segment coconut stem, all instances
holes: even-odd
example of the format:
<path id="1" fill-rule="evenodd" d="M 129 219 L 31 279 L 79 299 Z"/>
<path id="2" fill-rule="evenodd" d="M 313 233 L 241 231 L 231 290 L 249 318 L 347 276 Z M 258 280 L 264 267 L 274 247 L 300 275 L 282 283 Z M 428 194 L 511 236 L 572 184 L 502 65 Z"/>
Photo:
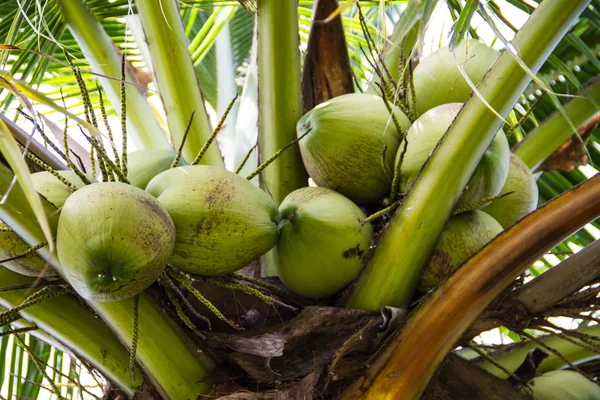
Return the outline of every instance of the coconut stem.
<path id="1" fill-rule="evenodd" d="M 114 156 L 115 161 L 118 166 L 121 163 L 119 155 L 115 145 L 111 127 L 108 122 L 107 112 L 105 108 L 102 89 L 98 83 L 96 83 L 96 87 L 99 95 L 99 103 L 101 114 L 108 136 L 109 140 Z"/>
<path id="2" fill-rule="evenodd" d="M 389 100 L 389 93 L 387 96 L 383 88 L 381 88 L 382 90 L 382 99 L 385 105 L 389 112 L 395 127 L 396 127 L 397 134 L 401 139 L 404 135 L 404 133 L 400 124 L 393 110 L 393 108 L 396 104 L 396 98 L 392 96 L 392 101 Z"/>
<path id="3" fill-rule="evenodd" d="M 206 317 L 197 312 L 181 291 L 173 282 L 167 273 L 163 273 L 162 278 L 162 282 L 167 284 L 177 295 L 178 297 L 184 304 L 191 313 L 196 317 L 204 321 L 208 326 L 208 330 L 212 329 L 210 320 Z"/>
<path id="4" fill-rule="evenodd" d="M 261 164 L 259 166 L 254 172 L 247 176 L 246 180 L 251 180 L 257 175 L 261 172 L 270 164 L 274 161 L 287 149 L 297 143 L 303 138 L 310 133 L 312 129 L 310 129 L 302 135 L 296 139 L 292 141 L 279 150 L 272 156 Z"/>
<path id="5" fill-rule="evenodd" d="M 185 131 L 181 142 L 176 155 L 170 167 L 170 168 L 174 168 L 178 165 L 182 155 L 183 149 L 190 131 L 191 129 L 195 114 L 195 109 L 191 114 Z"/>
<path id="6" fill-rule="evenodd" d="M 0 326 L 7 325 L 12 323 L 20 318 L 19 311 L 20 311 L 48 299 L 69 293 L 73 290 L 69 287 L 56 287 L 46 286 L 35 293 L 29 296 L 22 302 L 18 305 L 12 308 L 2 312 L 0 312 Z"/>
<path id="7" fill-rule="evenodd" d="M 372 222 L 374 220 L 389 214 L 393 212 L 400 205 L 401 201 L 396 201 L 389 206 L 381 210 L 370 215 L 365 219 L 361 222 L 361 227 L 362 227 L 368 223 Z"/>
<path id="8" fill-rule="evenodd" d="M 453 210 L 451 217 L 462 213 L 471 211 L 475 210 L 479 208 L 487 203 L 495 201 L 512 194 L 516 191 L 511 191 L 495 196 L 491 197 L 487 197 L 475 203 Z"/>
<path id="9" fill-rule="evenodd" d="M 222 128 L 226 120 L 228 115 L 240 94 L 236 94 L 232 101 L 228 105 L 217 125 L 210 136 L 205 143 L 196 157 L 192 162 L 191 165 L 198 165 L 211 144 L 214 140 L 219 132 Z"/>
<path id="10" fill-rule="evenodd" d="M 390 195 L 390 201 L 394 201 L 398 195 L 400 183 L 400 176 L 401 168 L 407 149 L 408 143 L 408 139 L 407 135 L 404 135 L 403 140 L 403 145 L 398 162 L 395 162 L 394 168 L 394 172 L 391 186 Z"/>
<path id="11" fill-rule="evenodd" d="M 381 165 L 384 172 L 388 181 L 392 180 L 393 176 L 391 171 L 386 162 L 386 156 L 388 147 L 384 143 L 383 149 L 381 155 Z"/>
<path id="12" fill-rule="evenodd" d="M 263 288 L 268 290 L 282 297 L 289 299 L 293 301 L 297 301 L 301 299 L 293 293 L 262 281 L 258 279 L 243 275 L 234 273 L 229 275 L 236 280 L 247 282 Z"/>
<path id="13" fill-rule="evenodd" d="M 34 326 L 25 327 L 16 329 L 12 329 L 4 332 L 0 332 L 0 338 L 4 336 L 15 335 L 26 333 L 32 331 L 39 329 L 38 327 L 34 325 Z"/>
<path id="14" fill-rule="evenodd" d="M 138 341 L 138 337 L 139 307 L 139 294 L 134 297 L 133 306 L 133 318 L 132 341 L 129 362 L 129 370 L 131 375 L 132 381 L 136 379 L 135 369 L 136 365 L 136 357 Z"/>
<path id="15" fill-rule="evenodd" d="M 530 108 L 526 110 L 525 114 L 519 119 L 515 125 L 511 126 L 509 130 L 506 132 L 506 136 L 509 137 L 513 134 L 515 130 L 521 127 L 530 116 L 531 114 L 537 106 L 546 93 L 546 91 L 543 91 L 542 94 L 535 101 L 530 107 Z"/>
<path id="16" fill-rule="evenodd" d="M 58 146 L 52 141 L 48 137 L 45 132 L 43 125 L 39 124 L 33 117 L 26 114 L 23 110 L 19 109 L 19 113 L 23 116 L 30 122 L 34 125 L 35 130 L 41 135 L 45 143 L 51 147 L 60 157 L 66 160 L 66 156 Z M 39 112 L 38 115 L 41 121 L 41 115 Z"/>
<path id="17" fill-rule="evenodd" d="M 126 57 L 123 51 L 121 58 L 121 69 L 120 92 L 121 120 L 122 142 L 121 165 L 121 171 L 124 176 L 127 176 L 127 117 L 126 88 L 125 84 L 126 78 Z"/>
<path id="18" fill-rule="evenodd" d="M 45 171 L 51 174 L 72 191 L 76 191 L 76 187 L 69 181 L 37 157 L 33 154 L 29 152 L 26 152 L 25 155 L 27 158 L 40 167 Z"/>
<path id="19" fill-rule="evenodd" d="M 64 159 L 66 162 L 68 167 L 72 169 L 75 173 L 82 181 L 86 185 L 91 183 L 85 175 L 79 168 L 79 167 L 74 164 L 69 155 L 68 130 L 68 115 L 65 111 L 65 125 L 63 131 L 63 137 Z M 60 89 L 61 98 L 63 103 L 63 108 L 67 110 L 66 101 L 61 87 Z"/>
<path id="20" fill-rule="evenodd" d="M 416 97 L 416 93 L 414 83 L 414 75 L 413 70 L 412 63 L 409 58 L 408 63 L 409 67 L 408 72 L 409 70 L 409 86 L 411 98 L 411 101 L 409 105 L 410 109 L 410 114 L 409 118 L 411 118 L 411 122 L 414 122 L 419 116 L 419 112 L 416 105 L 417 104 Z"/>
<path id="21" fill-rule="evenodd" d="M 183 311 L 182 307 L 177 298 L 176 299 L 168 288 L 165 290 L 169 301 L 173 306 L 179 318 L 190 330 L 195 331 L 198 329 L 189 318 Z"/>
<path id="22" fill-rule="evenodd" d="M 505 373 L 511 378 L 517 382 L 521 382 L 520 378 L 512 372 L 510 371 L 497 361 L 480 347 L 479 345 L 474 342 L 470 342 L 468 346 L 470 348 L 478 354 L 484 359 L 493 365 L 497 368 Z"/>
<path id="23" fill-rule="evenodd" d="M 19 335 L 15 335 L 14 338 L 28 355 L 30 359 L 41 374 L 50 384 L 53 393 L 60 399 L 62 398 L 60 391 L 56 385 L 54 380 L 50 378 L 47 373 L 45 367 L 41 361 L 31 349 L 23 340 Z"/>
<path id="24" fill-rule="evenodd" d="M 237 283 L 233 283 L 224 281 L 223 278 L 203 277 L 199 279 L 204 281 L 215 285 L 222 288 L 236 290 L 244 292 L 252 295 L 262 301 L 266 303 L 279 305 L 285 308 L 289 309 L 293 311 L 298 311 L 298 309 L 294 307 L 262 293 L 258 290 L 249 286 Z"/>
<path id="25" fill-rule="evenodd" d="M 236 174 L 240 174 L 239 173 L 243 168 L 247 162 L 250 157 L 252 153 L 257 147 L 257 142 L 255 145 L 250 148 L 250 149 L 246 154 L 244 158 L 241 162 L 240 164 L 235 171 Z"/>
<path id="26" fill-rule="evenodd" d="M 105 150 L 95 137 L 90 137 L 85 135 L 86 138 L 91 144 L 98 152 L 99 160 L 105 163 L 114 174 L 116 174 L 120 181 L 126 183 L 130 183 L 126 177 L 123 171 L 118 168 L 108 156 L 105 151 Z"/>
<path id="27" fill-rule="evenodd" d="M 84 114 L 87 122 L 91 124 L 95 127 L 97 127 L 97 121 L 93 109 L 87 88 L 83 79 L 81 75 L 80 69 L 76 67 L 73 63 L 71 58 L 65 48 L 63 48 L 63 53 L 72 71 L 78 85 L 81 95 L 82 100 L 84 107 Z"/>
<path id="28" fill-rule="evenodd" d="M 167 268 L 168 275 L 180 283 L 203 304 L 218 318 L 226 323 L 233 328 L 237 330 L 244 330 L 244 329 L 225 317 L 221 312 L 192 285 L 193 279 L 189 275 L 182 272 L 176 272 L 171 268 Z"/>
<path id="29" fill-rule="evenodd" d="M 23 258 L 33 253 L 39 249 L 47 245 L 49 243 L 45 242 L 42 242 L 30 248 L 26 251 L 20 254 L 1 260 L 0 259 L 0 264 L 1 264 Z"/>

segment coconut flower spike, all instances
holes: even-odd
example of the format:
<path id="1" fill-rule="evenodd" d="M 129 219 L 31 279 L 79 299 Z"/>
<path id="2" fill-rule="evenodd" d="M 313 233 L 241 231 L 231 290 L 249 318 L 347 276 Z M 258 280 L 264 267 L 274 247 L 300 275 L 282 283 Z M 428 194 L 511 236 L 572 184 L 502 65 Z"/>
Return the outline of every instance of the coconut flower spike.
<path id="1" fill-rule="evenodd" d="M 201 149 L 196 157 L 191 163 L 191 165 L 198 165 L 201 161 L 205 153 L 216 137 L 222 128 L 228 115 L 236 101 L 239 95 L 237 93 L 233 99 L 229 104 L 211 135 Z"/>
<path id="2" fill-rule="evenodd" d="M 231 327 L 237 330 L 244 330 L 244 329 L 227 318 L 207 299 L 192 285 L 193 281 L 190 276 L 182 272 L 176 272 L 172 267 L 167 267 L 166 271 L 169 276 L 174 279 L 181 284 L 204 305 L 218 318 L 229 325 Z"/>
<path id="3" fill-rule="evenodd" d="M 168 298 L 175 308 L 178 315 L 182 320 L 190 329 L 194 330 L 198 329 L 195 326 L 183 312 L 180 302 L 181 301 L 192 314 L 199 319 L 203 320 L 207 325 L 210 331 L 212 328 L 210 320 L 206 317 L 197 312 L 178 287 L 174 283 L 167 273 L 163 271 L 163 275 L 161 276 L 160 283 L 165 287 Z M 173 296 L 171 291 L 176 293 L 177 297 Z"/>
<path id="4" fill-rule="evenodd" d="M 490 203 L 515 193 L 514 191 L 510 191 L 496 196 L 490 197 L 485 198 L 479 201 L 469 205 L 453 210 L 452 216 L 460 214 L 466 212 L 475 210 L 480 208 L 487 203 Z"/>
<path id="5" fill-rule="evenodd" d="M 297 143 L 311 132 L 311 130 L 309 130 L 296 139 L 287 144 L 279 150 L 272 156 L 261 164 L 256 170 L 246 177 L 247 180 L 251 180 L 257 175 L 261 172 L 269 165 L 274 161 L 286 150 L 290 147 Z"/>
<path id="6" fill-rule="evenodd" d="M 229 289 L 241 291 L 249 294 L 268 304 L 277 305 L 288 309 L 296 312 L 299 310 L 292 306 L 265 294 L 256 289 L 249 286 L 238 283 L 228 282 L 222 277 L 201 277 L 197 279 L 191 278 L 193 280 L 203 280 L 209 283 L 213 284 L 217 286 L 225 289 Z"/>

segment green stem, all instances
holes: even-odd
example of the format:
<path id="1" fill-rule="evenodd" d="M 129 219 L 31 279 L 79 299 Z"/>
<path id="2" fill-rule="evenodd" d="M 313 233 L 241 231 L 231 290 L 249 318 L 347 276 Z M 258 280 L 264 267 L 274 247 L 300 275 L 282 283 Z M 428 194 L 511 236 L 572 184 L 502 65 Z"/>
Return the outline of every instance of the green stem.
<path id="1" fill-rule="evenodd" d="M 71 32 L 85 55 L 93 71 L 104 76 L 99 78 L 103 88 L 116 112 L 121 115 L 120 97 L 121 55 L 101 25 L 94 17 L 82 0 L 56 0 Z M 138 148 L 166 148 L 170 145 L 152 112 L 146 99 L 137 86 L 136 82 L 128 72 L 126 78 L 127 83 L 126 87 L 127 125 L 128 133 Z"/>
<path id="2" fill-rule="evenodd" d="M 391 36 L 384 44 L 383 60 L 386 67 L 393 79 L 398 83 L 400 79 L 399 68 L 400 55 L 405 60 L 410 57 L 416 45 L 420 46 L 419 42 L 424 32 L 424 28 L 428 25 L 429 20 L 438 0 L 428 0 L 426 1 L 416 0 L 409 1 L 406 9 L 402 14 L 400 19 L 397 23 Z M 372 82 L 374 86 L 380 81 L 379 77 L 375 76 Z"/>
<path id="3" fill-rule="evenodd" d="M 208 389 L 207 383 L 197 383 L 208 374 L 212 366 L 209 360 L 202 356 L 201 352 L 152 300 L 146 296 L 141 296 L 139 307 L 139 329 L 140 335 L 138 340 L 137 357 L 146 374 L 165 399 L 177 399 L 194 398 Z M 10 194 L 0 206 L 0 219 L 30 245 L 34 245 L 43 241 L 44 237 L 31 210 L 23 200 L 24 196 L 19 186 L 15 185 L 11 190 Z M 131 345 L 133 317 L 133 299 L 108 303 L 88 303 L 114 332 L 120 341 L 127 346 Z M 5 193 L 12 180 L 12 173 L 5 166 L 0 164 L 0 192 Z M 60 273 L 61 267 L 57 259 L 49 253 L 48 247 L 43 247 L 36 252 L 48 262 L 51 267 Z M 56 216 L 49 219 L 52 227 L 55 227 L 57 211 L 44 201 L 47 213 Z M 77 346 L 77 343 L 71 343 L 67 331 L 61 341 L 66 347 Z M 124 363 L 124 374 L 128 375 L 128 355 Z M 84 354 L 81 357 L 93 359 L 92 355 Z M 44 320 L 42 314 L 40 322 L 35 322 L 39 327 Z M 91 334 L 86 337 L 88 341 L 96 336 Z M 70 318 L 66 314 L 61 318 Z M 0 298 L 4 294 L 0 292 Z M 38 305 L 43 307 L 45 303 Z M 79 322 L 74 320 L 75 325 Z"/>
<path id="4" fill-rule="evenodd" d="M 36 325 L 43 332 L 51 337 L 55 341 L 75 352 L 81 358 L 95 367 L 112 382 L 116 384 L 131 396 L 142 383 L 141 374 L 137 374 L 138 379 L 132 380 L 128 370 L 128 352 L 109 328 L 82 304 L 71 296 L 64 295 L 45 300 L 41 303 L 29 307 L 19 313 L 24 319 Z M 0 291 L 0 306 L 8 308 L 13 308 L 29 295 L 34 293 L 40 289 L 20 289 L 22 290 Z M 35 279 L 17 274 L 0 266 L 0 288 L 22 285 L 29 285 L 33 287 Z M 41 340 L 48 340 L 43 334 Z"/>
<path id="5" fill-rule="evenodd" d="M 302 114 L 300 82 L 300 65 L 297 0 L 258 0 L 258 13 L 259 49 L 258 53 L 259 67 L 259 113 L 260 158 L 266 160 L 287 144 L 296 139 L 296 125 Z M 287 194 L 294 190 L 307 185 L 307 177 L 298 147 L 293 147 L 285 152 L 261 173 L 261 186 L 279 204 Z"/>
<path id="6" fill-rule="evenodd" d="M 600 110 L 600 78 L 596 78 L 594 82 L 577 94 L 577 96 L 564 105 L 564 114 L 558 111 L 555 112 L 540 125 L 530 132 L 524 140 L 517 145 L 515 152 L 532 170 L 536 168 L 556 150 L 563 143 L 576 133 L 576 129 L 583 125 Z"/>
<path id="7" fill-rule="evenodd" d="M 296 125 L 302 114 L 302 102 L 300 80 L 301 74 L 299 49 L 298 8 L 297 0 L 258 0 L 258 56 L 259 82 L 258 86 L 260 159 L 259 163 L 268 159 L 287 144 L 296 139 Z M 278 204 L 291 192 L 301 187 L 307 186 L 307 176 L 301 156 L 299 148 L 294 146 L 279 157 L 260 174 L 260 185 Z M 276 275 L 276 258 L 273 252 L 269 252 L 264 257 L 266 275 L 271 276 Z"/>
<path id="8" fill-rule="evenodd" d="M 460 195 L 492 140 L 504 123 L 478 96 L 472 96 L 465 104 L 427 162 L 406 198 L 380 240 L 377 249 L 363 271 L 347 302 L 347 306 L 375 311 L 384 306 L 404 306 L 409 302 L 422 271 L 436 242 Z M 556 0 L 542 3 L 515 37 L 512 43 L 522 61 L 534 72 L 538 70 L 560 40 L 589 2 L 585 0 Z M 509 51 L 504 51 L 477 89 L 495 111 L 505 118 L 531 80 L 531 76 L 525 71 Z"/>
<path id="9" fill-rule="evenodd" d="M 147 372 L 148 376 L 164 399 L 194 399 L 207 392 L 211 383 L 202 381 L 210 371 L 212 364 L 208 358 L 186 335 L 148 295 L 142 294 L 139 299 L 138 313 L 139 321 L 139 330 L 137 342 L 137 359 Z M 90 303 L 94 310 L 117 335 L 129 349 L 132 343 L 134 299 L 130 298 L 119 302 L 99 303 Z"/>
<path id="10" fill-rule="evenodd" d="M 143 26 L 150 54 L 152 59 L 155 78 L 165 111 L 173 145 L 177 148 L 181 142 L 192 113 L 194 118 L 181 155 L 190 163 L 213 132 L 204 104 L 204 97 L 200 88 L 186 38 L 179 11 L 178 2 L 174 0 L 136 0 L 137 9 Z M 217 146 L 213 145 L 208 150 L 201 163 L 223 167 L 223 161 Z"/>

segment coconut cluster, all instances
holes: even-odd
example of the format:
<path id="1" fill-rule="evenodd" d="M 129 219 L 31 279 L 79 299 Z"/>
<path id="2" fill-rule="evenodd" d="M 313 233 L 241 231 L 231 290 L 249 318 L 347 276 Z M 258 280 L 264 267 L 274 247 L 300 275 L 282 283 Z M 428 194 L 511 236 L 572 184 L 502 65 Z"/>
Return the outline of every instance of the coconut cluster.
<path id="1" fill-rule="evenodd" d="M 138 294 L 155 282 L 169 264 L 184 272 L 213 276 L 232 273 L 256 260 L 271 250 L 280 279 L 291 290 L 304 297 L 318 299 L 334 296 L 356 278 L 374 245 L 373 240 L 377 229 L 366 215 L 383 210 L 408 192 L 431 154 L 472 92 L 471 87 L 479 82 L 497 57 L 498 52 L 475 41 L 465 41 L 453 51 L 441 49 L 422 61 L 415 69 L 413 107 L 420 116 L 412 121 L 400 108 L 388 104 L 379 96 L 369 93 L 346 94 L 324 102 L 305 114 L 297 123 L 300 150 L 305 167 L 317 187 L 301 188 L 289 194 L 279 206 L 266 193 L 244 178 L 222 168 L 186 164 L 172 149 L 136 151 L 127 155 L 127 178 L 130 183 L 99 182 L 92 176 L 62 170 L 56 175 L 44 172 L 32 175 L 37 191 L 58 208 L 57 250 L 61 268 L 58 272 L 85 298 L 94 301 L 118 301 Z M 468 258 L 504 230 L 537 206 L 537 187 L 529 169 L 510 151 L 505 134 L 500 130 L 491 142 L 455 206 L 462 212 L 450 218 L 433 252 L 419 287 L 423 293 L 434 288 Z M 32 254 L 6 266 L 25 274 L 36 275 L 46 267 L 42 259 Z M 8 229 L 0 237 L 0 244 L 6 257 L 26 251 L 29 247 Z M 511 192 L 508 196 L 495 200 L 498 195 Z"/>
<path id="2" fill-rule="evenodd" d="M 392 183 L 395 171 L 400 194 L 408 193 L 431 154 L 458 114 L 463 104 L 472 94 L 472 86 L 478 84 L 498 57 L 499 52 L 475 40 L 467 40 L 451 51 L 447 48 L 440 49 L 421 61 L 414 71 L 414 98 L 410 101 L 420 117 L 412 121 L 398 108 L 390 109 L 381 97 L 371 93 L 347 94 L 332 99 L 319 105 L 304 115 L 297 125 L 301 154 L 307 171 L 319 189 L 306 189 L 288 196 L 280 208 L 282 227 L 277 248 L 279 274 L 283 282 L 292 290 L 307 297 L 326 297 L 341 289 L 359 273 L 360 265 L 351 275 L 338 258 L 329 255 L 348 239 L 359 232 L 372 239 L 373 227 L 356 223 L 352 230 L 349 223 L 345 225 L 346 232 L 327 217 L 334 215 L 333 208 L 347 214 L 354 209 L 356 220 L 365 219 L 364 210 L 380 210 L 394 201 Z M 468 258 L 478 251 L 502 231 L 536 208 L 538 195 L 536 183 L 529 169 L 510 150 L 506 136 L 501 129 L 489 145 L 456 205 L 456 209 L 464 211 L 451 217 L 437 243 L 418 288 L 423 293 L 435 288 Z M 348 206 L 335 205 L 333 193 L 344 196 Z M 335 223 L 344 219 L 336 213 Z M 337 277 L 344 282 L 334 286 Z M 361 253 L 360 264 L 367 255 Z M 327 196 L 332 199 L 318 200 Z"/>

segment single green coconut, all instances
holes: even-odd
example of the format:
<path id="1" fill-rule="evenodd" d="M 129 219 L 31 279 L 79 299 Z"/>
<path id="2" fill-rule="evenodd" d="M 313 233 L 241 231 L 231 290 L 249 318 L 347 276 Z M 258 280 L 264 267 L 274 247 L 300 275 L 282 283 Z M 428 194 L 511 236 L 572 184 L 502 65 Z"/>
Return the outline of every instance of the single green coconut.
<path id="1" fill-rule="evenodd" d="M 23 257 L 18 258 L 14 260 L 1 263 L 4 267 L 22 275 L 37 277 L 43 272 L 43 276 L 53 276 L 57 274 L 51 268 L 47 266 L 45 261 L 34 252 Z M 3 260 L 15 257 L 23 254 L 31 248 L 15 232 L 8 230 L 7 225 L 0 221 L 0 259 Z"/>
<path id="2" fill-rule="evenodd" d="M 457 268 L 472 255 L 476 253 L 503 230 L 502 226 L 491 216 L 480 210 L 475 210 L 452 216 L 448 221 L 435 247 L 418 286 L 419 291 L 426 292 L 436 287 L 444 280 Z"/>
<path id="3" fill-rule="evenodd" d="M 308 298 L 325 298 L 337 293 L 356 278 L 368 253 L 373 234 L 372 226 L 368 223 L 361 227 L 361 223 L 366 217 L 362 210 L 346 197 L 330 189 L 307 187 L 291 192 L 280 205 L 279 239 L 276 248 L 278 274 L 283 283 L 295 293 Z"/>
<path id="4" fill-rule="evenodd" d="M 131 184 L 140 188 L 145 189 L 151 179 L 160 173 L 170 168 L 177 154 L 173 149 L 142 149 L 127 154 L 127 178 Z M 184 159 L 180 158 L 177 166 L 187 165 Z"/>
<path id="5" fill-rule="evenodd" d="M 408 146 L 400 170 L 400 188 L 402 192 L 407 192 L 424 164 L 457 115 L 463 104 L 453 103 L 438 106 L 426 112 L 417 119 L 407 132 Z M 503 132 L 499 131 L 488 148 L 462 194 L 456 206 L 458 208 L 474 204 L 486 198 L 498 195 L 506 180 L 510 161 L 510 151 L 507 139 Z M 400 161 L 402 153 L 401 147 L 396 154 L 396 164 Z"/>
<path id="6" fill-rule="evenodd" d="M 576 372 L 568 370 L 559 370 L 545 373 L 535 378 L 529 382 L 534 400 L 600 400 L 600 387 L 580 374 Z M 529 392 L 529 388 L 523 388 L 524 391 Z"/>
<path id="7" fill-rule="evenodd" d="M 483 209 L 492 216 L 505 228 L 510 226 L 523 217 L 536 209 L 538 201 L 538 188 L 535 179 L 526 164 L 517 156 L 513 153 L 510 154 L 510 164 L 507 179 L 500 193 L 514 192 L 514 193 L 494 201 Z"/>
<path id="8" fill-rule="evenodd" d="M 61 267 L 60 273 L 83 298 L 95 301 L 117 301 L 131 297 L 143 291 L 155 281 L 161 274 L 173 249 L 175 238 L 175 227 L 167 212 L 155 198 L 137 187 L 120 182 L 107 182 L 88 185 L 78 190 L 69 197 L 64 205 L 58 222 L 57 239 L 57 251 Z"/>
<path id="9" fill-rule="evenodd" d="M 51 173 L 46 171 L 31 174 L 31 178 L 36 191 L 39 193 L 57 208 L 62 207 L 67 199 L 73 192 L 73 191 Z M 68 170 L 58 170 L 57 173 L 71 183 L 74 187 L 78 189 L 86 185 L 75 172 Z M 86 176 L 90 183 L 98 182 L 93 176 L 86 174 Z"/>
<path id="10" fill-rule="evenodd" d="M 390 192 L 391 181 L 387 176 L 382 165 L 382 150 L 387 146 L 385 161 L 389 168 L 393 169 L 394 156 L 399 146 L 399 134 L 382 99 L 374 94 L 355 93 L 339 96 L 317 106 L 302 117 L 297 124 L 298 137 L 308 133 L 299 143 L 303 160 L 308 173 L 317 185 L 335 190 L 361 205 L 377 202 Z M 408 129 L 411 121 L 396 107 L 395 114 L 403 130 Z"/>
<path id="11" fill-rule="evenodd" d="M 244 178 L 224 169 L 210 166 L 198 165 L 179 167 L 165 171 L 155 177 L 147 186 L 146 191 L 156 197 L 172 217 L 176 227 L 176 241 L 174 250 L 168 262 L 185 271 L 205 275 L 218 275 L 230 273 L 243 267 L 267 252 L 277 243 L 277 225 L 279 221 L 279 215 L 276 204 L 268 195 Z"/>
<path id="12" fill-rule="evenodd" d="M 464 103 L 472 92 L 471 87 L 460 72 L 458 65 L 463 66 L 466 74 L 474 85 L 478 84 L 499 56 L 501 52 L 475 40 L 464 40 L 451 52 L 448 46 L 441 48 L 422 60 L 415 69 L 413 77 L 418 112 L 421 114 L 439 105 L 456 102 Z"/>

